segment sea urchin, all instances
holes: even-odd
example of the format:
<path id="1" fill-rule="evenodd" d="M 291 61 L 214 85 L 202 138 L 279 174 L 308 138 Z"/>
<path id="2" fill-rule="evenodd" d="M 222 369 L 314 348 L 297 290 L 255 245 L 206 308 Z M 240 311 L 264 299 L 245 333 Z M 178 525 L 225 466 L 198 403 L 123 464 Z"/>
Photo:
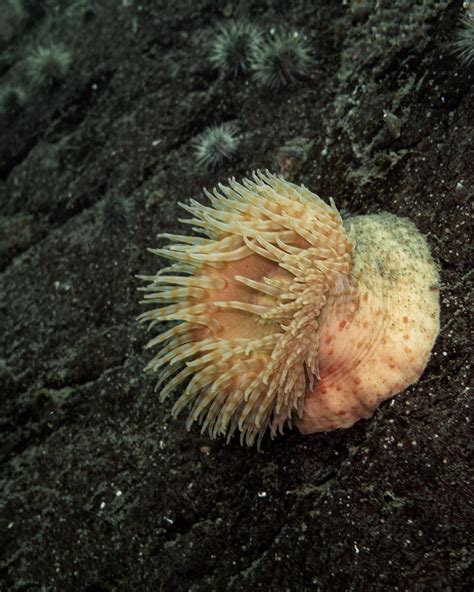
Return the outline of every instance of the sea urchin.
<path id="1" fill-rule="evenodd" d="M 66 48 L 58 44 L 52 44 L 44 46 L 40 46 L 31 52 L 27 59 L 27 72 L 33 85 L 39 87 L 52 87 L 63 80 L 67 74 L 72 62 L 72 55 Z"/>
<path id="2" fill-rule="evenodd" d="M 309 45 L 303 36 L 298 31 L 281 31 L 276 33 L 274 37 L 265 43 L 257 44 L 254 49 L 251 67 L 254 79 L 258 83 L 271 88 L 279 88 L 291 83 L 298 78 L 308 75 L 313 61 Z"/>
<path id="3" fill-rule="evenodd" d="M 239 139 L 236 126 L 231 123 L 222 123 L 224 124 L 209 127 L 194 140 L 194 151 L 196 162 L 203 168 L 210 170 L 214 169 L 220 165 L 225 161 L 230 159 L 236 154 L 239 143 Z"/>
<path id="4" fill-rule="evenodd" d="M 424 238 L 410 221 L 388 214 L 359 216 L 343 222 L 332 200 L 329 205 L 305 188 L 270 174 L 258 172 L 240 184 L 233 179 L 206 194 L 212 206 L 204 206 L 194 200 L 182 207 L 193 216 L 189 221 L 204 237 L 162 234 L 176 243 L 151 251 L 174 262 L 153 276 L 139 276 L 147 281 L 145 302 L 160 305 L 140 315 L 142 322 L 181 321 L 150 341 L 147 347 L 162 346 L 146 368 L 159 372 L 162 400 L 185 380 L 189 382 L 173 407 L 174 415 L 191 405 L 187 428 L 197 420 L 212 437 L 241 431 L 241 441 L 249 445 L 261 439 L 268 427 L 272 436 L 292 422 L 304 433 L 348 427 L 361 418 L 370 416 L 379 403 L 417 380 L 423 371 L 439 329 L 438 274 Z"/>
<path id="5" fill-rule="evenodd" d="M 470 66 L 474 61 L 474 20 L 473 20 L 467 16 L 462 21 L 459 29 L 457 32 L 456 40 L 454 44 L 455 50 L 465 65 Z"/>
<path id="6" fill-rule="evenodd" d="M 255 48 L 261 43 L 261 35 L 257 27 L 250 23 L 236 21 L 230 23 L 221 29 L 220 33 L 216 37 L 212 45 L 212 50 L 210 58 L 213 64 L 225 75 L 236 77 L 242 72 L 246 72 L 250 68 L 251 58 Z"/>

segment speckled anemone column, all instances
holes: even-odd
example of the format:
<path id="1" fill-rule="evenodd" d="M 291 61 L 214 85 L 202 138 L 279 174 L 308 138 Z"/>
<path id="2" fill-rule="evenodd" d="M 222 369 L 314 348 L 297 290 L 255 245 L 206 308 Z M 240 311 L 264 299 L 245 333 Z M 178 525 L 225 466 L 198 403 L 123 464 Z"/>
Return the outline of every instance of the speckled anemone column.
<path id="1" fill-rule="evenodd" d="M 303 433 L 348 427 L 362 417 L 369 417 L 378 404 L 417 380 L 423 371 L 439 329 L 438 274 L 425 240 L 410 221 L 387 214 L 355 217 L 344 224 L 332 200 L 330 206 L 303 186 L 297 186 L 271 174 L 258 172 L 240 184 L 233 180 L 209 193 L 210 208 L 195 201 L 183 206 L 194 217 L 187 221 L 205 237 L 165 234 L 175 243 L 152 252 L 175 262 L 153 276 L 140 276 L 147 281 L 145 301 L 161 305 L 140 315 L 141 322 L 181 321 L 177 325 L 151 340 L 147 347 L 162 346 L 146 368 L 161 373 L 158 385 L 163 399 L 184 381 L 189 382 L 174 406 L 174 415 L 189 405 L 188 429 L 197 420 L 212 437 L 241 431 L 241 441 L 250 444 L 260 441 L 268 427 L 272 436 L 294 422 Z"/>
<path id="2" fill-rule="evenodd" d="M 320 377 L 314 389 L 306 393 L 304 414 L 296 423 L 302 433 L 330 430 L 341 427 L 349 427 L 360 418 L 368 418 L 379 404 L 418 380 L 426 365 L 439 330 L 439 278 L 426 241 L 411 221 L 386 213 L 350 218 L 347 222 L 355 231 L 356 241 L 354 256 L 353 278 L 357 280 L 357 294 L 349 309 L 329 301 L 320 320 L 320 337 L 319 360 Z"/>

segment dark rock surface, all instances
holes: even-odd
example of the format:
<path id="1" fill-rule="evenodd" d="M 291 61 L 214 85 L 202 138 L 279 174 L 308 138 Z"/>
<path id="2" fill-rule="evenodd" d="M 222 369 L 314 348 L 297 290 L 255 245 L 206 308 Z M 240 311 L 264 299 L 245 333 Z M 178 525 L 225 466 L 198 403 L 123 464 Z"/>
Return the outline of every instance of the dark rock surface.
<path id="1" fill-rule="evenodd" d="M 53 40 L 62 42 L 74 55 L 66 80 L 52 89 L 29 90 L 29 103 L 17 113 L 0 114 L 1 412 L 0 590 L 47 590 L 103 592 L 121 590 L 176 590 L 465 591 L 472 589 L 470 530 L 473 520 L 468 474 L 469 291 L 472 286 L 469 224 L 474 186 L 474 73 L 452 51 L 463 3 L 408 0 L 365 2 L 366 10 L 352 11 L 340 1 L 278 1 L 150 0 L 46 1 L 25 4 L 26 14 L 0 31 L 0 84 L 25 82 L 24 61 L 30 47 Z M 381 406 L 373 418 L 347 430 L 304 437 L 291 431 L 273 441 L 265 440 L 262 452 L 212 440 L 170 418 L 171 400 L 160 405 L 151 377 L 141 372 L 150 354 L 142 351 L 147 336 L 134 319 L 140 311 L 135 274 L 155 272 L 159 261 L 145 249 L 157 245 L 157 232 L 183 230 L 177 201 L 201 195 L 201 187 L 260 168 L 278 167 L 285 146 L 305 146 L 293 168 L 294 179 L 356 214 L 384 210 L 411 218 L 427 237 L 441 269 L 442 330 L 430 362 L 420 382 Z M 265 30 L 285 24 L 306 33 L 315 55 L 309 76 L 275 92 L 256 86 L 248 75 L 232 80 L 219 78 L 206 56 L 217 26 L 233 18 L 250 19 Z M 211 174 L 197 168 L 191 141 L 208 126 L 228 121 L 238 126 L 241 136 L 239 155 Z"/>

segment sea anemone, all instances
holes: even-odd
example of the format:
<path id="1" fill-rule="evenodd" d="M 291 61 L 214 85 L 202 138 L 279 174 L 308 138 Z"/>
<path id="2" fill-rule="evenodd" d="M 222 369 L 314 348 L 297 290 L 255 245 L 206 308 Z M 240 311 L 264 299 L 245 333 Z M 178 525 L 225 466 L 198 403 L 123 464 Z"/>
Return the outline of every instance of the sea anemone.
<path id="1" fill-rule="evenodd" d="M 255 47 L 251 66 L 253 73 L 254 80 L 258 83 L 271 88 L 283 87 L 298 78 L 308 74 L 312 61 L 309 45 L 299 32 L 293 31 L 280 31 L 270 40 Z"/>
<path id="2" fill-rule="evenodd" d="M 251 58 L 254 51 L 261 41 L 261 34 L 258 28 L 254 24 L 243 22 L 232 22 L 223 28 L 215 38 L 213 43 L 210 57 L 211 61 L 222 74 L 236 77 L 241 73 L 245 72 L 250 69 Z"/>
<path id="3" fill-rule="evenodd" d="M 227 160 L 229 160 L 236 154 L 239 142 L 236 125 L 230 123 L 225 123 L 220 125 L 209 127 L 193 141 L 195 156 L 198 165 L 206 169 L 211 170 L 216 168 Z"/>
<path id="4" fill-rule="evenodd" d="M 205 236 L 161 235 L 175 243 L 151 252 L 174 262 L 153 276 L 138 276 L 150 282 L 144 302 L 160 305 L 138 317 L 143 322 L 181 321 L 152 339 L 146 347 L 162 347 L 146 368 L 158 372 L 162 400 L 186 380 L 188 384 L 172 408 L 174 416 L 189 405 L 188 430 L 196 420 L 213 438 L 220 434 L 230 437 L 238 429 L 247 446 L 260 441 L 268 427 L 272 436 L 293 423 L 304 433 L 348 427 L 361 418 L 368 418 L 381 402 L 417 380 L 423 371 L 439 329 L 438 273 L 424 238 L 410 221 L 388 214 L 361 216 L 343 221 L 331 199 L 329 205 L 312 192 L 268 173 L 257 172 L 240 184 L 233 179 L 210 192 L 205 191 L 211 206 L 204 206 L 194 200 L 181 206 L 193 216 L 187 222 Z"/>
<path id="5" fill-rule="evenodd" d="M 26 62 L 28 75 L 33 85 L 39 87 L 52 87 L 64 79 L 69 69 L 72 62 L 72 57 L 70 52 L 61 45 L 55 44 L 51 44 L 46 46 L 40 46 L 33 50 L 28 57 Z"/>

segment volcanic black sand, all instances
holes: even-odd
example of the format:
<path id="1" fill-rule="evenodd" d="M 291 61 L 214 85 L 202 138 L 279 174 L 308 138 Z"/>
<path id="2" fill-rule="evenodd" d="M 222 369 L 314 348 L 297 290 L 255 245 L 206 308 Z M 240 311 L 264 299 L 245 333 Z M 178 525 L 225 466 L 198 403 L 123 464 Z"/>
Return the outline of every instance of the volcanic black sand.
<path id="1" fill-rule="evenodd" d="M 453 50 L 463 3 L 407 0 L 369 2 L 315 1 L 125 0 L 24 2 L 22 15 L 6 0 L 8 16 L 0 25 L 0 85 L 21 84 L 27 90 L 26 103 L 0 113 L 1 413 L 1 591 L 166 591 L 170 590 L 451 591 L 471 590 L 469 525 L 473 518 L 468 478 L 469 364 L 470 216 L 474 186 L 474 68 L 462 62 Z M 137 274 L 152 274 L 164 263 L 145 249 L 160 245 L 157 232 L 187 232 L 178 203 L 231 176 L 241 178 L 258 168 L 281 172 L 354 214 L 388 211 L 411 219 L 426 236 L 441 270 L 442 330 L 422 379 L 351 429 L 303 437 L 294 430 L 263 442 L 262 451 L 211 440 L 196 427 L 187 433 L 184 418 L 170 419 L 173 396 L 162 405 L 153 389 L 156 378 L 141 372 L 151 354 L 142 350 L 149 336 L 135 320 L 140 311 Z M 305 35 L 315 58 L 307 75 L 281 89 L 269 90 L 245 73 L 234 79 L 222 77 L 209 61 L 209 48 L 219 26 L 234 19 L 254 22 L 266 33 L 284 25 Z M 225 122 L 237 125 L 240 144 L 236 156 L 209 173 L 196 164 L 192 140 L 207 127 Z M 32 48 L 61 42 L 73 58 L 66 75 L 51 85 L 31 87 L 24 61 Z"/>

